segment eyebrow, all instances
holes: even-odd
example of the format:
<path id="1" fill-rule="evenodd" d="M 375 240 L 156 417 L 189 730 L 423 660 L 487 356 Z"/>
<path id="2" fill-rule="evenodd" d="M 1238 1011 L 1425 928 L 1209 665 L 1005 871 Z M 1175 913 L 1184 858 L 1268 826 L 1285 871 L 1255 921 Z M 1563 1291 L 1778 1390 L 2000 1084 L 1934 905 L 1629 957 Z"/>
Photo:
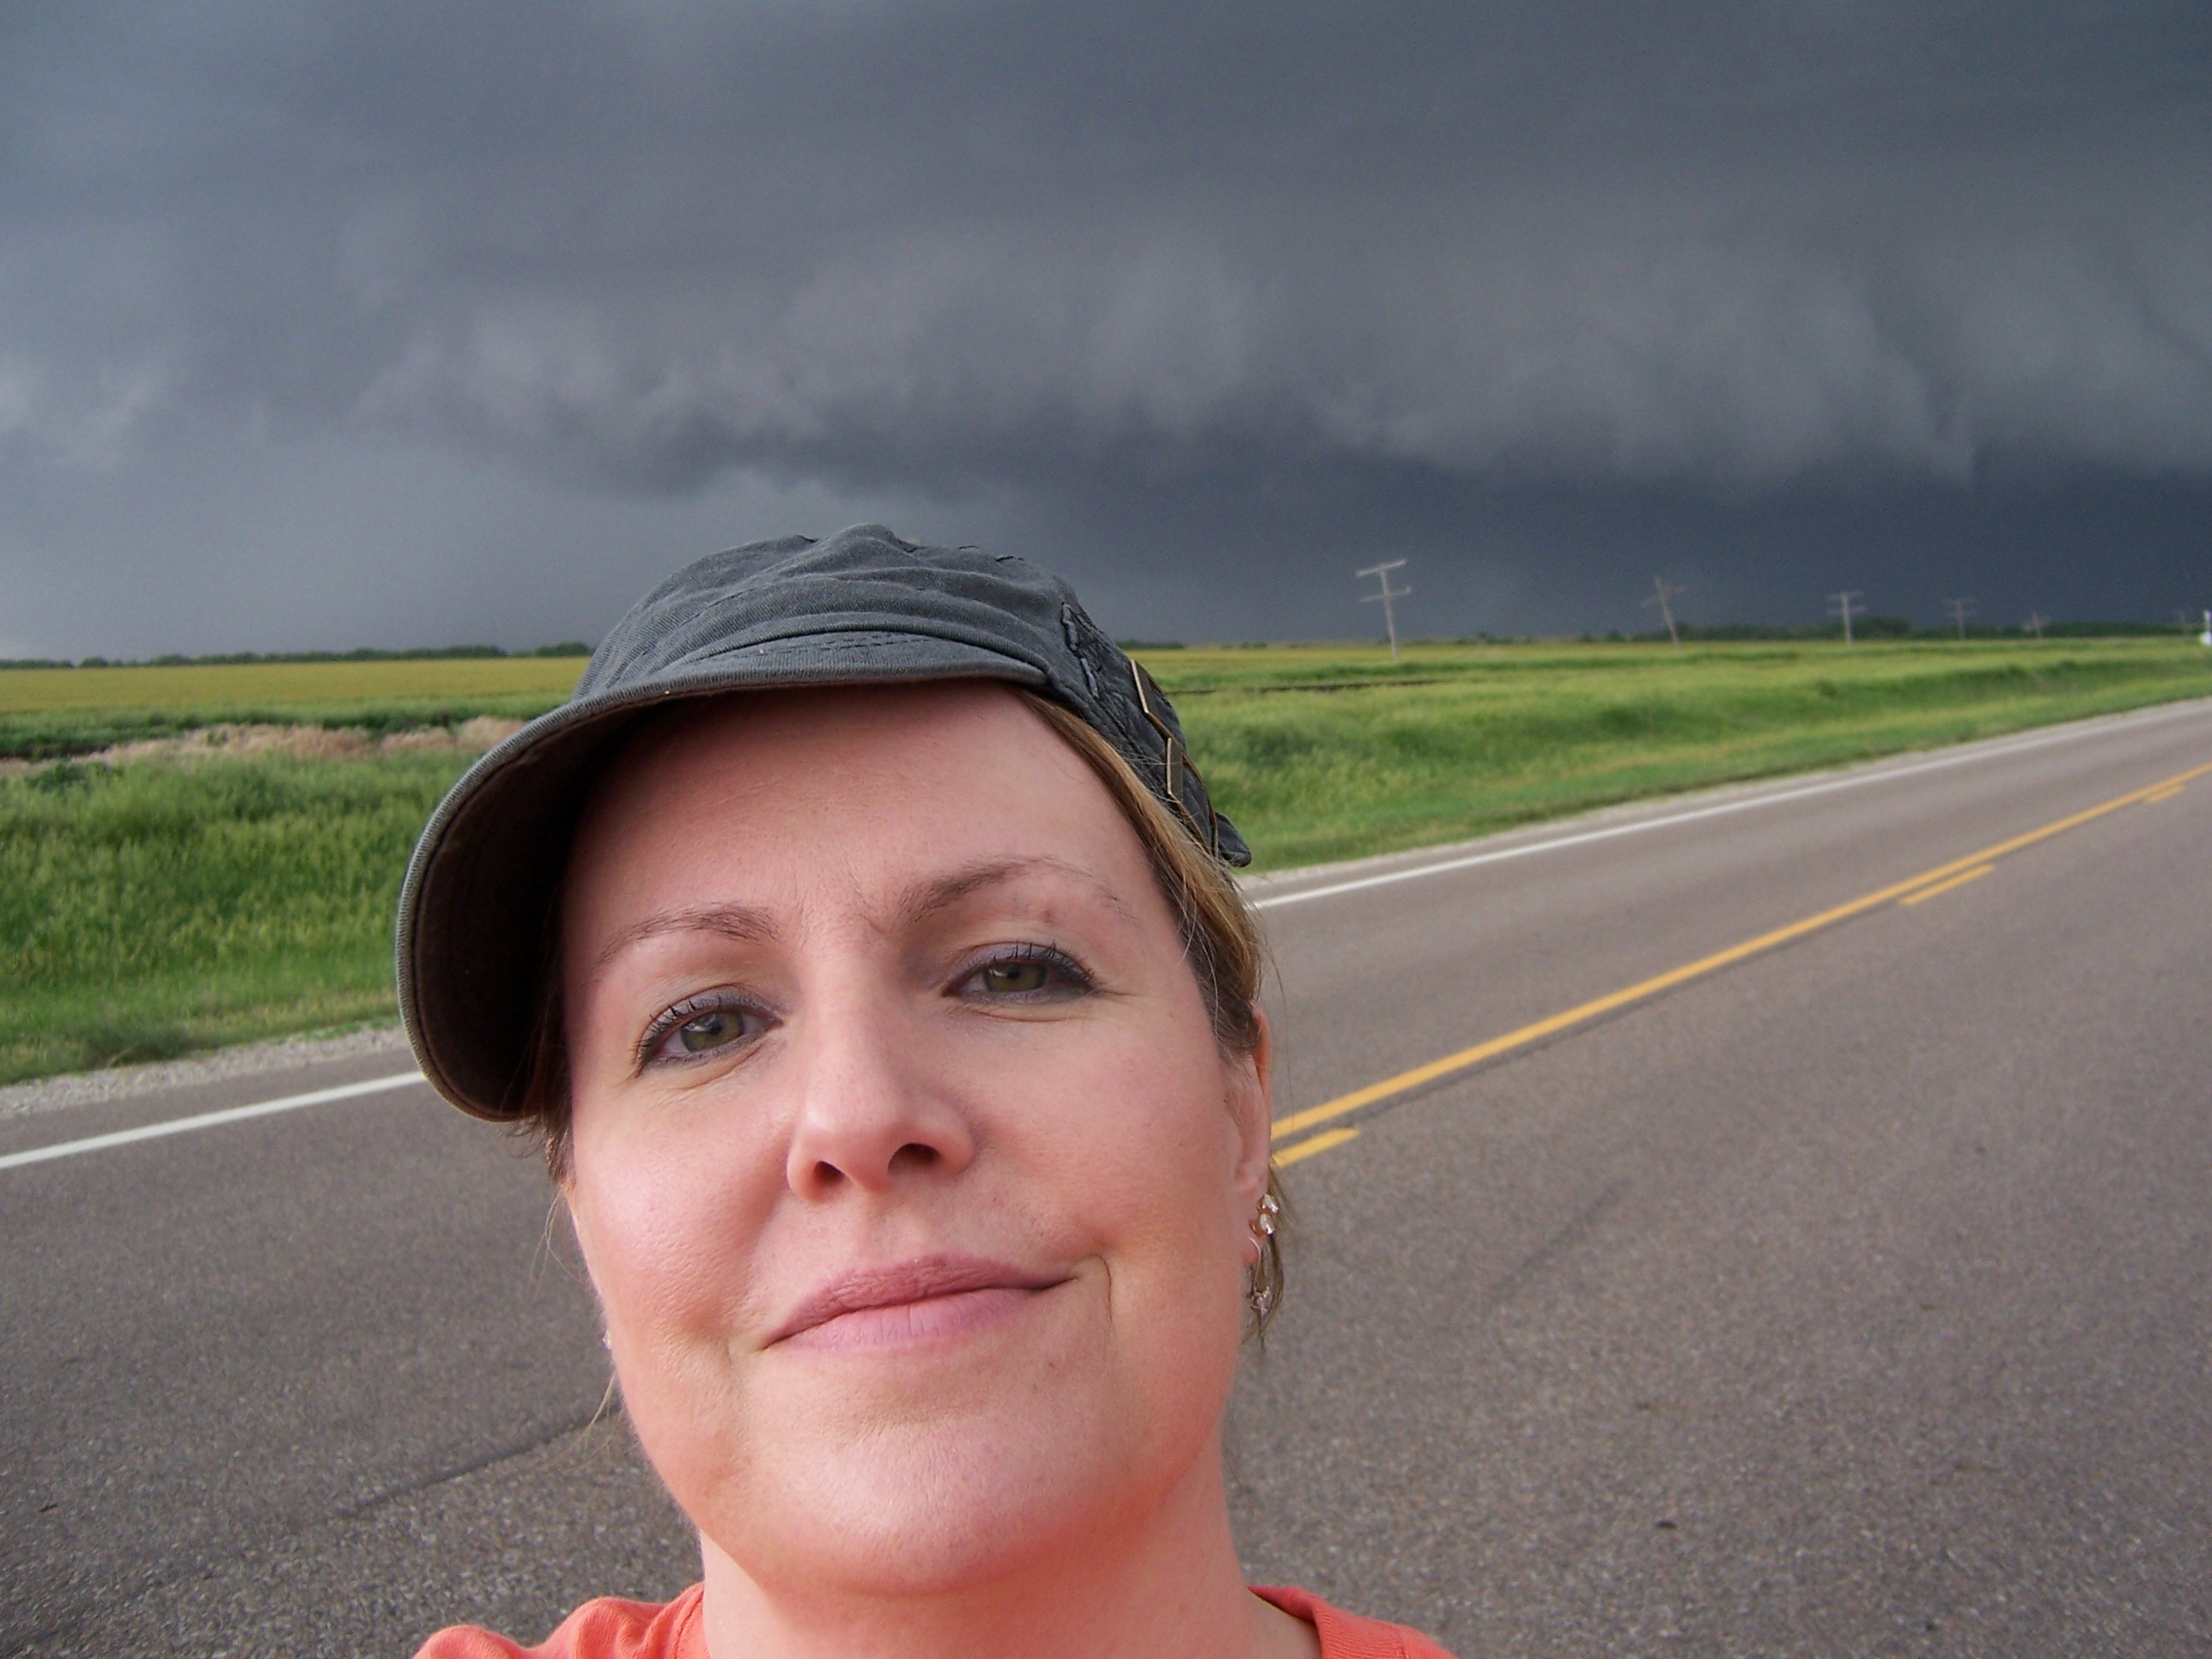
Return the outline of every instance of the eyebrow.
<path id="1" fill-rule="evenodd" d="M 626 949 L 646 939 L 671 933 L 700 932 L 751 943 L 775 939 L 777 931 L 768 912 L 749 906 L 728 904 L 689 908 L 657 913 L 633 923 L 617 933 L 597 954 L 593 963 L 594 974 Z"/>
<path id="2" fill-rule="evenodd" d="M 1073 878 L 1090 887 L 1125 919 L 1133 914 L 1116 891 L 1099 876 L 1080 866 L 1046 855 L 981 861 L 915 885 L 903 896 L 897 910 L 909 922 L 923 920 L 985 889 L 1034 874 L 1052 874 Z M 655 913 L 623 928 L 601 948 L 592 961 L 594 975 L 625 950 L 646 939 L 679 933 L 704 933 L 746 942 L 766 942 L 780 936 L 769 913 L 750 905 L 726 904 L 692 907 Z"/>
<path id="3" fill-rule="evenodd" d="M 1091 888 L 1122 917 L 1132 918 L 1132 912 L 1114 888 L 1095 872 L 1079 865 L 1047 855 L 981 861 L 915 886 L 904 896 L 899 909 L 908 921 L 918 921 L 954 905 L 981 890 L 1035 874 L 1051 874 L 1073 878 Z"/>

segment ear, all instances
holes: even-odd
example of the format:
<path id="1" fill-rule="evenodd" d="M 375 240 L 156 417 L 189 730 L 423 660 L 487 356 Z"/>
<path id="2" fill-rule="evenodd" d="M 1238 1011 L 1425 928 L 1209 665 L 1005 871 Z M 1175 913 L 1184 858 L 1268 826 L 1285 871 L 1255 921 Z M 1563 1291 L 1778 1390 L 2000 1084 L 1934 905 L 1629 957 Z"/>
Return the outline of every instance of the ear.
<path id="1" fill-rule="evenodd" d="M 1255 1207 L 1267 1187 L 1272 1144 L 1272 1031 L 1265 1012 L 1255 1001 L 1253 1006 L 1255 1040 L 1250 1054 L 1234 1058 L 1227 1067 L 1229 1085 L 1227 1103 L 1237 1133 L 1238 1153 L 1233 1181 L 1239 1198 L 1249 1207 Z"/>

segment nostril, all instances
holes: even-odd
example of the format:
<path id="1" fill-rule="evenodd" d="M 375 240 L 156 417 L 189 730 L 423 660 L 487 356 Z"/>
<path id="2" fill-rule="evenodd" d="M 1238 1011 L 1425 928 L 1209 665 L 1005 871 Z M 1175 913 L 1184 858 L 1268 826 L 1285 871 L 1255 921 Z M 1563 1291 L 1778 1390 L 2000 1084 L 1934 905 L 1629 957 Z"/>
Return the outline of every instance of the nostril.
<path id="1" fill-rule="evenodd" d="M 893 1169 L 905 1168 L 911 1170 L 926 1169 L 938 1160 L 940 1155 L 936 1148 L 920 1143 L 907 1143 L 894 1154 L 891 1163 Z"/>

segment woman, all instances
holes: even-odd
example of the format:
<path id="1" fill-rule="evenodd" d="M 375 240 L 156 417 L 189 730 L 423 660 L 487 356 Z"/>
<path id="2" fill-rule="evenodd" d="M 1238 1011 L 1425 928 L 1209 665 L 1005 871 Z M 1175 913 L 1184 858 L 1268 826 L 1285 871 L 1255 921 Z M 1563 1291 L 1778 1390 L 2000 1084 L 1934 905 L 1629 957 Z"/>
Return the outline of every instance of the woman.
<path id="1" fill-rule="evenodd" d="M 645 599 L 601 647 L 573 700 L 484 758 L 438 810 L 410 866 L 398 924 L 401 1005 L 427 1076 L 463 1110 L 535 1127 L 573 1218 L 631 1421 L 651 1462 L 700 1533 L 704 1581 L 666 1607 L 590 1602 L 535 1650 L 470 1629 L 434 1636 L 428 1659 L 489 1656 L 1200 1655 L 1257 1659 L 1439 1655 L 1421 1636 L 1335 1613 L 1299 1592 L 1245 1589 L 1230 1532 L 1218 1440 L 1241 1337 L 1268 1314 L 1279 1283 L 1257 933 L 1224 868 L 1249 856 L 1207 797 L 1165 698 L 1091 623 L 1065 587 L 1017 559 L 907 544 L 872 526 L 828 540 L 767 543 L 700 562 Z"/>

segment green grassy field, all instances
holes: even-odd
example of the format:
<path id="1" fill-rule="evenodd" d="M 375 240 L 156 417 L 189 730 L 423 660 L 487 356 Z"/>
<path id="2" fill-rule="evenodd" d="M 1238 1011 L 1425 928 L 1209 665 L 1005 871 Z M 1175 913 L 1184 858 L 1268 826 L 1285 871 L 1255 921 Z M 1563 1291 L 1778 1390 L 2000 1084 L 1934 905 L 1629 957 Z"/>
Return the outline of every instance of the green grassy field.
<path id="1" fill-rule="evenodd" d="M 0 1079 L 165 1056 L 229 1041 L 391 1017 L 390 920 L 399 873 L 422 822 L 469 757 L 437 752 L 347 763 L 274 757 L 107 768 L 65 765 L 0 785 Z"/>
<path id="2" fill-rule="evenodd" d="M 2212 651 L 2180 639 L 2022 643 L 1705 646 L 1684 651 L 1626 645 L 1414 647 L 1395 665 L 1380 648 L 1304 647 L 1152 652 L 1146 659 L 1176 698 L 1207 778 L 1268 869 L 1415 846 L 1658 793 L 1782 773 L 2212 692 Z M 0 780 L 0 1079 L 174 1054 L 220 1042 L 389 1017 L 391 913 L 404 860 L 421 823 L 468 757 L 427 751 L 326 762 L 270 756 L 107 766 L 65 763 Z M 529 714 L 559 699 L 580 665 L 572 659 L 0 671 L 0 721 L 80 721 L 142 736 L 222 720 L 313 720 L 387 731 L 488 714 Z"/>
<path id="3" fill-rule="evenodd" d="M 87 754 L 108 746 L 222 723 L 347 726 L 377 735 L 427 726 L 453 725 L 478 714 L 529 719 L 567 697 L 585 665 L 581 657 L 514 657 L 0 670 L 0 757 L 35 759 Z"/>
<path id="4" fill-rule="evenodd" d="M 1160 653 L 1147 662 L 1176 699 L 1209 783 L 1254 843 L 1261 867 L 1281 867 L 1413 847 L 1659 793 L 1777 775 L 2212 692 L 2212 650 L 2179 638 L 2069 642 L 1863 645 L 1849 652 L 1825 643 L 1695 647 L 1681 652 L 1638 645 L 1415 647 L 1395 667 L 1382 651 L 1356 654 L 1305 647 Z"/>

